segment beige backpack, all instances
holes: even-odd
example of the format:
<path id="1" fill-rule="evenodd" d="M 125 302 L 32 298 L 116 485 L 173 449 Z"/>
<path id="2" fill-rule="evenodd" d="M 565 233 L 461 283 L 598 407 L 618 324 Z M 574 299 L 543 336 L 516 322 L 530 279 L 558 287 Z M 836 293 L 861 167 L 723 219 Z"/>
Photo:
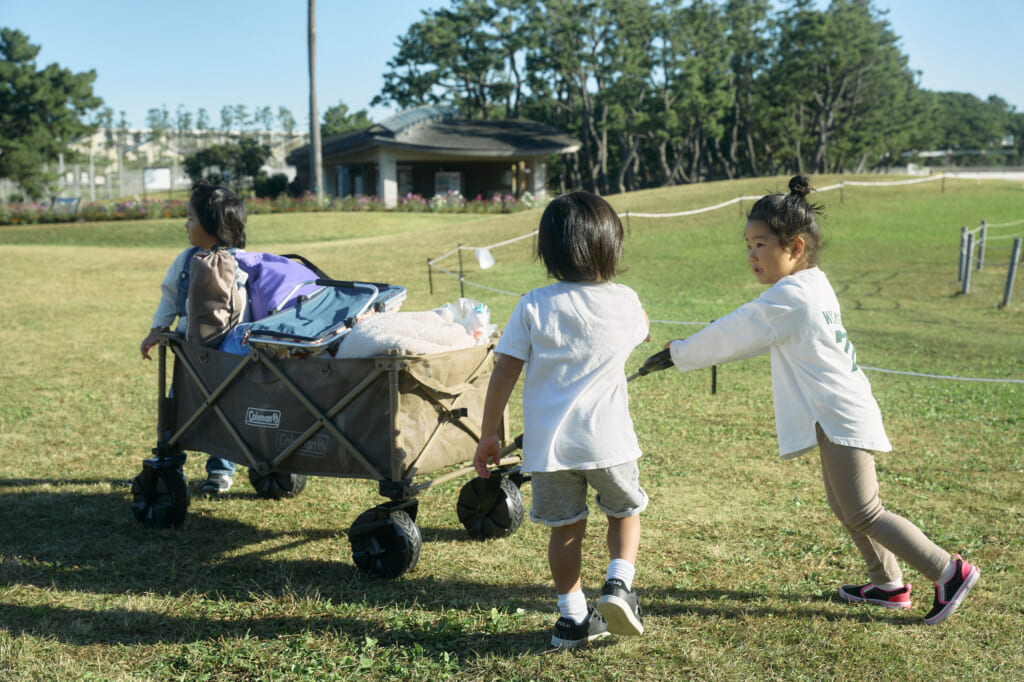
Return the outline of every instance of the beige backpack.
<path id="1" fill-rule="evenodd" d="M 241 321 L 245 302 L 244 296 L 237 283 L 237 263 L 233 254 L 225 248 L 216 247 L 212 250 L 199 249 L 190 261 L 187 312 L 187 341 L 209 347 L 218 347 L 229 330 Z"/>

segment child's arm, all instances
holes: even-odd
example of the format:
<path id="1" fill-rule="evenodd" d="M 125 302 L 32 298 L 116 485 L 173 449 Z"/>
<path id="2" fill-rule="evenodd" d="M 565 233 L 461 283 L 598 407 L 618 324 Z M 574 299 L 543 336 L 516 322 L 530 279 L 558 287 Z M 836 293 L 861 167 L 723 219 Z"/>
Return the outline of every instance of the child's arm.
<path id="1" fill-rule="evenodd" d="M 665 344 L 664 348 L 669 349 L 674 365 L 682 372 L 745 359 L 768 352 L 777 339 L 771 319 L 770 308 L 756 300 L 743 306 L 685 339 L 676 339 Z"/>
<path id="2" fill-rule="evenodd" d="M 153 318 L 152 326 L 148 334 L 143 340 L 140 347 L 143 359 L 150 359 L 149 350 L 156 344 L 158 333 L 169 330 L 171 325 L 183 311 L 178 311 L 178 289 L 180 275 L 186 265 L 185 261 L 191 250 L 187 249 L 178 255 L 172 263 L 161 284 L 161 298 Z"/>
<path id="3" fill-rule="evenodd" d="M 474 458 L 474 466 L 479 476 L 489 478 L 488 460 L 496 465 L 500 462 L 500 446 L 497 436 L 498 429 L 505 407 L 522 371 L 525 362 L 515 357 L 499 353 L 487 390 L 481 427 L 481 436 Z"/>

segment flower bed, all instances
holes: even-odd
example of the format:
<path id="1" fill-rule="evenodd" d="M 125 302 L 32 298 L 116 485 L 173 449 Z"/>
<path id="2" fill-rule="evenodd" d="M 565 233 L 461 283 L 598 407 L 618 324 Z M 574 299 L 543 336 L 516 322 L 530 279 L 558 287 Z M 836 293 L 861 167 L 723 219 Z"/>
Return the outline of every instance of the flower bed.
<path id="1" fill-rule="evenodd" d="M 292 212 L 341 211 L 447 212 L 452 213 L 477 213 L 486 214 L 507 213 L 534 208 L 538 203 L 531 194 L 526 193 L 518 199 L 508 193 L 487 198 L 480 195 L 468 200 L 457 192 L 450 192 L 427 199 L 415 193 L 399 197 L 396 206 L 389 208 L 376 196 L 351 196 L 320 203 L 311 192 L 299 197 L 282 196 L 272 199 L 252 197 L 245 200 L 247 211 L 250 215 Z M 133 220 L 167 218 L 186 218 L 187 200 L 136 199 L 122 202 L 85 202 L 73 216 L 62 210 L 55 210 L 47 203 L 0 203 L 0 225 L 15 225 L 69 222 Z"/>

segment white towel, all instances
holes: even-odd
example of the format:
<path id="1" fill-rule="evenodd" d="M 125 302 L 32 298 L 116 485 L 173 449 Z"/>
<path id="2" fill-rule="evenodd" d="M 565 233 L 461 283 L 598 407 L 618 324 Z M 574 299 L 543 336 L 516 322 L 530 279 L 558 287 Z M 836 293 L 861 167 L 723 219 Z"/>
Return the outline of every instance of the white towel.
<path id="1" fill-rule="evenodd" d="M 405 354 L 429 354 L 471 347 L 477 344 L 474 338 L 461 324 L 456 323 L 450 310 L 439 309 L 429 311 L 376 314 L 358 322 L 344 338 L 337 349 L 336 358 L 362 358 L 386 355 L 390 349 L 396 349 Z"/>

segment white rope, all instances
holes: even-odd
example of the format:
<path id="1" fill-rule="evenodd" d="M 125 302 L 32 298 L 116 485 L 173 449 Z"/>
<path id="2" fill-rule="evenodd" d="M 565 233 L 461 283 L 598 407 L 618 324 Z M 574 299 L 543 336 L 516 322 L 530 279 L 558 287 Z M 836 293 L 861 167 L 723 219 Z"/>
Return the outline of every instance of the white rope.
<path id="1" fill-rule="evenodd" d="M 751 196 L 741 196 L 712 206 L 686 211 L 667 213 L 638 213 L 628 212 L 618 214 L 621 216 L 652 218 L 668 218 L 693 215 L 722 208 L 746 200 L 759 200 L 762 195 L 753 195 Z M 839 189 L 846 185 L 851 186 L 891 186 L 916 184 L 940 179 L 944 176 L 941 174 L 927 177 L 901 181 L 876 182 L 856 181 L 845 181 L 841 183 L 815 189 L 814 192 L 824 192 Z"/>
<path id="2" fill-rule="evenodd" d="M 474 247 L 466 246 L 458 247 L 464 250 L 475 250 L 479 248 L 489 249 L 496 248 L 517 242 L 534 236 L 538 234 L 538 230 L 535 230 L 527 234 L 500 242 L 482 247 Z"/>
<path id="3" fill-rule="evenodd" d="M 984 378 L 974 378 L 946 375 L 942 375 L 902 371 L 860 366 L 861 369 L 886 373 L 918 377 L 973 382 L 1000 383 L 1024 384 L 1024 379 L 1006 379 Z"/>
<path id="4" fill-rule="evenodd" d="M 442 273 L 450 275 L 455 278 L 460 280 L 463 284 L 487 290 L 512 296 L 521 297 L 523 294 L 498 289 L 475 283 L 460 277 L 458 273 L 436 266 L 431 266 L 436 270 Z"/>
<path id="5" fill-rule="evenodd" d="M 944 173 L 932 176 L 902 181 L 875 182 L 857 181 L 845 181 L 841 184 L 852 186 L 890 186 L 916 184 L 920 183 L 929 182 L 944 178 Z"/>
<path id="6" fill-rule="evenodd" d="M 745 200 L 756 200 L 762 198 L 759 196 L 742 196 L 711 206 L 685 211 L 670 213 L 638 213 L 628 212 L 619 214 L 620 217 L 628 215 L 630 217 L 663 218 L 667 218 L 693 215 L 719 209 L 739 202 Z"/>
<path id="7" fill-rule="evenodd" d="M 680 321 L 659 320 L 653 319 L 649 322 L 663 324 L 682 325 L 705 326 L 708 324 L 708 322 Z"/>
<path id="8" fill-rule="evenodd" d="M 1017 234 L 1010 235 L 990 236 L 986 236 L 984 242 L 1002 240 L 1017 239 L 1021 237 L 1023 233 L 1019 233 Z"/>
<path id="9" fill-rule="evenodd" d="M 1024 384 L 1024 379 L 1005 379 L 983 378 L 974 378 L 955 376 L 911 372 L 862 366 L 861 364 L 860 369 L 885 373 L 919 377 L 975 382 L 998 383 Z M 651 319 L 650 322 L 655 323 L 681 325 L 694 325 L 705 326 L 710 323 L 698 322 L 690 322 L 659 320 Z"/>
<path id="10" fill-rule="evenodd" d="M 1017 225 L 1024 224 L 1024 219 L 1020 220 L 1014 221 L 1013 222 L 994 224 L 988 224 L 987 227 L 990 228 L 999 228 L 1013 226 Z"/>
<path id="11" fill-rule="evenodd" d="M 458 252 L 460 247 L 457 247 L 442 255 L 427 262 L 429 266 L 434 266 L 434 264 L 441 261 Z"/>

